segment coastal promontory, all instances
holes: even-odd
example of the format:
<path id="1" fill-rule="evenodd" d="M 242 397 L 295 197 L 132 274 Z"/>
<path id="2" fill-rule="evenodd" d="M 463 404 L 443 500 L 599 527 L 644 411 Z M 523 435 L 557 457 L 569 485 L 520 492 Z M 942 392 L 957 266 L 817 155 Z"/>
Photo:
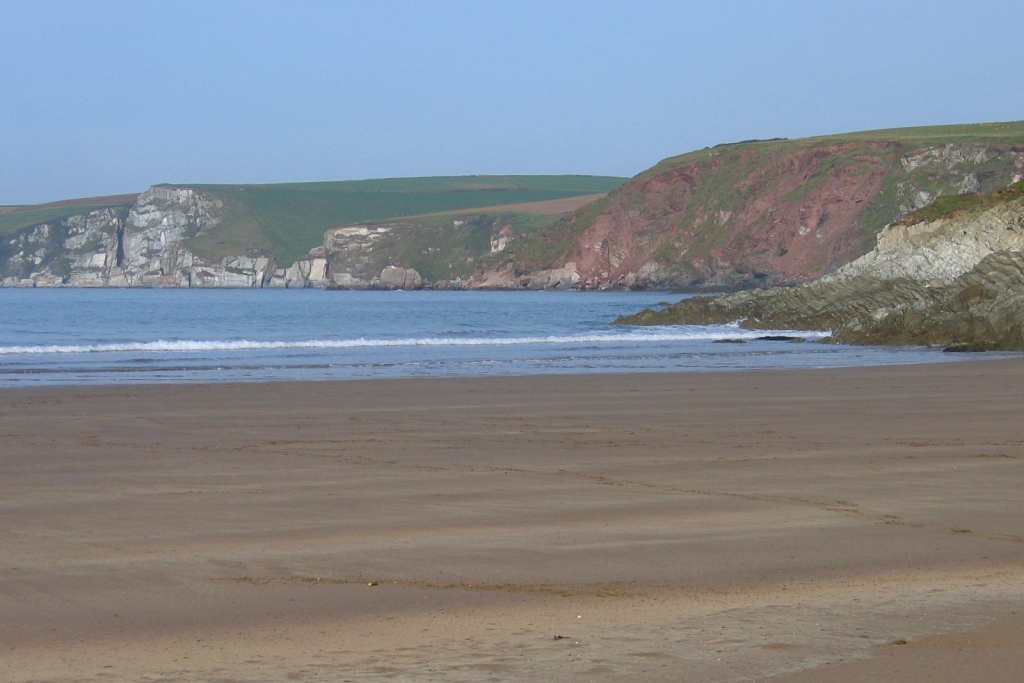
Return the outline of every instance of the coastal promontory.
<path id="1" fill-rule="evenodd" d="M 940 345 L 953 350 L 1024 350 L 1024 181 L 993 193 L 949 198 L 890 225 L 879 234 L 874 250 L 831 273 L 804 284 L 689 298 L 659 311 L 648 310 L 618 319 L 617 323 L 637 325 L 736 323 L 750 329 L 829 330 L 829 341 L 857 344 L 913 344 Z"/>

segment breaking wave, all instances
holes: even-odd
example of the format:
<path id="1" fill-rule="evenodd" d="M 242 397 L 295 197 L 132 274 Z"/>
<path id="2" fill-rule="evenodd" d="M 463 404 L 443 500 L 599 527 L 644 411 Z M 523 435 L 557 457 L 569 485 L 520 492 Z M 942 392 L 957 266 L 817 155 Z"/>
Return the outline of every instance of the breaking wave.
<path id="1" fill-rule="evenodd" d="M 385 339 L 352 339 L 288 341 L 260 341 L 240 340 L 234 341 L 166 340 L 86 345 L 48 345 L 0 346 L 0 355 L 82 354 L 95 353 L 170 353 L 294 349 L 336 349 L 382 347 L 506 346 L 552 344 L 598 344 L 640 342 L 704 341 L 724 338 L 739 339 L 751 339 L 770 334 L 785 334 L 810 338 L 824 336 L 820 333 L 785 331 L 746 330 L 724 326 L 717 328 L 682 328 L 678 330 L 634 331 L 619 333 L 597 333 L 559 336 L 487 337 L 436 337 Z"/>

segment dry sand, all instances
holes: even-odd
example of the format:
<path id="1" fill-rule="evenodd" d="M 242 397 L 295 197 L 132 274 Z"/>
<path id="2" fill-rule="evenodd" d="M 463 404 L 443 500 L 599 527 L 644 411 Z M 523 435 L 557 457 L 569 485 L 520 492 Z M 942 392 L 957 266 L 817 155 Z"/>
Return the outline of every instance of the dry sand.
<path id="1" fill-rule="evenodd" d="M 753 681 L 954 681 L 1011 680 L 1021 671 L 1024 630 L 1024 359 L 839 370 L 48 389 L 0 392 L 0 680 L 323 681 Z"/>

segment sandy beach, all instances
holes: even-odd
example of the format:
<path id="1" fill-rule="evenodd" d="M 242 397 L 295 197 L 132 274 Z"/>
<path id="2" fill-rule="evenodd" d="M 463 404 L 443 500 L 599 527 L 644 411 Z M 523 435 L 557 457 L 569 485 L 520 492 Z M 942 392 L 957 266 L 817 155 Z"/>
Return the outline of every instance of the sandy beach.
<path id="1" fill-rule="evenodd" d="M 857 369 L 33 389 L 0 391 L 0 679 L 4 681 L 786 681 L 1012 681 L 1024 665 L 1024 359 L 1009 359 Z"/>

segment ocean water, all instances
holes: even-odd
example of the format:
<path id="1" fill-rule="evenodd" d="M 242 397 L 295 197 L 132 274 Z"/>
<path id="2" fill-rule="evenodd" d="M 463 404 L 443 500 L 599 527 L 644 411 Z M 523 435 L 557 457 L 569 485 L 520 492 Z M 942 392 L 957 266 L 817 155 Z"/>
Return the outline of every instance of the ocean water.
<path id="1" fill-rule="evenodd" d="M 565 373 L 727 370 L 757 368 L 811 368 L 946 361 L 961 355 L 920 348 L 855 347 L 816 343 L 821 334 L 740 330 L 734 326 L 670 326 L 639 328 L 610 325 L 617 316 L 681 298 L 663 293 L 447 292 L 334 292 L 318 290 L 228 290 L 0 289 L 0 387 L 133 383 L 312 380 L 427 376 L 469 376 Z M 796 334 L 809 340 L 805 343 L 755 340 L 765 334 Z M 746 339 L 744 344 L 714 343 L 716 339 Z"/>

